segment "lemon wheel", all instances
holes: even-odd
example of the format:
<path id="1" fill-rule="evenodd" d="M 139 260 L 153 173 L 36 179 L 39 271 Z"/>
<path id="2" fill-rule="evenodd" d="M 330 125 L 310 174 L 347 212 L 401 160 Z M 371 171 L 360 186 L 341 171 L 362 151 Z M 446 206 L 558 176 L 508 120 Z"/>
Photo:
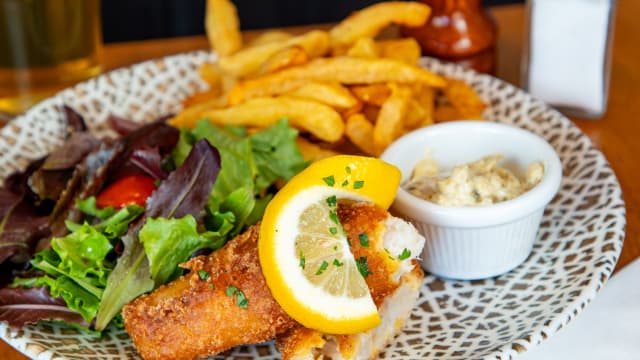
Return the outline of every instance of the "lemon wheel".
<path id="1" fill-rule="evenodd" d="M 379 324 L 380 319 L 366 283 L 350 250 L 348 242 L 337 215 L 337 202 L 342 199 L 373 202 L 386 209 L 393 201 L 400 179 L 400 173 L 395 167 L 375 158 L 345 155 L 328 158 L 314 163 L 290 180 L 276 195 L 267 207 L 260 229 L 259 250 L 260 261 L 266 281 L 275 299 L 290 316 L 303 325 L 327 333 L 338 334 L 357 333 L 374 327 Z"/>

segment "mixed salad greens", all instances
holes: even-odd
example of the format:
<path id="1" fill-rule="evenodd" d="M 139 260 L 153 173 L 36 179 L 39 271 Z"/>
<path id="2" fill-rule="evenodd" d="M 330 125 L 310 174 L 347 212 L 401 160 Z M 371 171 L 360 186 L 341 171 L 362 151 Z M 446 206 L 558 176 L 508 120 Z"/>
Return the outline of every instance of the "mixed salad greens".
<path id="1" fill-rule="evenodd" d="M 66 143 L 43 159 L 32 162 L 25 171 L 11 175 L 0 189 L 0 320 L 18 328 L 26 324 L 42 321 L 59 322 L 98 335 L 110 324 L 121 326 L 120 311 L 126 303 L 180 276 L 183 271 L 179 265 L 191 257 L 213 251 L 260 219 L 280 180 L 287 180 L 308 165 L 294 141 L 298 133 L 283 120 L 264 130 L 250 134 L 243 128 L 232 127 L 218 128 L 204 118 L 194 129 L 176 129 L 166 124 L 163 118 L 141 127 L 131 121 L 111 115 L 108 122 L 122 136 L 116 139 L 97 139 L 89 133 L 81 116 L 65 106 L 69 131 Z"/>

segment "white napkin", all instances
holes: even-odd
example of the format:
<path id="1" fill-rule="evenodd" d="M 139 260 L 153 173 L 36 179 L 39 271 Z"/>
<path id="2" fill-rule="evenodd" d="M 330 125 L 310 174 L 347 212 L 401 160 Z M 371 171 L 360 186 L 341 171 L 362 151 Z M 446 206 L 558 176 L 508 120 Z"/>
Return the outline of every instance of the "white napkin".
<path id="1" fill-rule="evenodd" d="M 640 257 L 614 275 L 592 302 L 582 313 L 562 330 L 530 351 L 523 353 L 519 359 L 526 360 L 540 360 L 573 359 L 589 360 L 614 359 L 618 360 L 633 359 L 640 359 Z"/>

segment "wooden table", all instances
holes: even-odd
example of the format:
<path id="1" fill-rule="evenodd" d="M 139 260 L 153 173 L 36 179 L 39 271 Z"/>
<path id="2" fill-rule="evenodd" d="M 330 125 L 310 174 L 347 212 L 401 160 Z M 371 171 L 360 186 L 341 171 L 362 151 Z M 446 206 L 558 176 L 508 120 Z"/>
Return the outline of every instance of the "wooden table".
<path id="1" fill-rule="evenodd" d="M 615 30 L 613 65 L 608 112 L 602 119 L 594 120 L 572 119 L 591 139 L 596 146 L 602 150 L 615 172 L 621 184 L 626 205 L 627 213 L 626 239 L 617 268 L 618 269 L 640 256 L 640 190 L 633 191 L 633 186 L 640 178 L 636 156 L 640 157 L 640 49 L 637 45 L 637 37 L 640 32 L 640 25 L 635 16 L 640 13 L 640 1 L 630 0 L 619 0 Z M 111 44 L 104 46 L 104 62 L 106 70 L 128 65 L 145 60 L 181 52 L 208 48 L 207 39 L 202 36 Z M 519 85 L 519 67 L 522 50 L 524 8 L 521 4 L 493 8 L 492 10 L 500 30 L 498 47 L 499 51 L 497 76 L 514 84 Z M 3 342 L 0 342 L 0 358 L 7 360 L 23 360 L 28 359 Z M 248 32 L 247 37 L 254 37 L 259 31 Z M 295 31 L 302 31 L 306 28 L 299 28 Z"/>

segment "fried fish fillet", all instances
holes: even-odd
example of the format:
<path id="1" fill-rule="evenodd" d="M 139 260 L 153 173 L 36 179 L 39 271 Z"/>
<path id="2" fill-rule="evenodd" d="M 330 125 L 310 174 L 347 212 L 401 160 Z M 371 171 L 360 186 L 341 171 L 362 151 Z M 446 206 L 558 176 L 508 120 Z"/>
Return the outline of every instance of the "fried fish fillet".
<path id="1" fill-rule="evenodd" d="M 365 332 L 349 335 L 340 335 L 324 334 L 317 331 L 298 326 L 277 337 L 277 346 L 284 360 L 353 359 L 372 359 L 399 333 L 409 316 L 418 296 L 424 274 L 414 257 L 421 253 L 424 240 L 412 226 L 401 220 L 391 216 L 386 211 L 369 204 L 357 203 L 349 205 L 342 204 L 337 210 L 350 242 L 350 248 L 356 259 L 366 257 L 370 273 L 365 279 L 381 318 L 381 324 L 375 328 Z M 367 242 L 359 241 L 362 233 L 367 234 Z"/>
<path id="2" fill-rule="evenodd" d="M 256 343 L 270 339 L 298 324 L 284 312 L 271 295 L 265 281 L 259 264 L 257 247 L 258 227 L 254 226 L 210 255 L 193 258 L 182 266 L 192 271 L 177 280 L 135 300 L 125 306 L 122 312 L 126 329 L 143 359 L 195 359 L 218 353 L 238 345 Z"/>
<path id="3" fill-rule="evenodd" d="M 123 310 L 125 326 L 141 356 L 146 359 L 194 359 L 216 354 L 237 345 L 257 343 L 279 336 L 277 344 L 285 359 L 316 359 L 314 353 L 336 358 L 367 358 L 375 356 L 393 337 L 402 326 L 414 303 L 423 274 L 413 257 L 421 252 L 423 240 L 409 224 L 391 216 L 384 210 L 371 204 L 357 203 L 339 203 L 338 212 L 356 259 L 366 257 L 370 272 L 366 279 L 373 298 L 381 313 L 382 325 L 363 334 L 338 336 L 323 334 L 304 328 L 288 316 L 275 301 L 266 284 L 259 264 L 257 247 L 258 227 L 254 226 L 211 255 L 192 259 L 184 265 L 191 272 L 177 280 L 129 303 Z M 368 234 L 369 244 L 360 240 L 361 234 Z M 403 260 L 398 259 L 403 252 L 412 254 Z M 241 297 L 234 289 L 241 291 Z"/>

